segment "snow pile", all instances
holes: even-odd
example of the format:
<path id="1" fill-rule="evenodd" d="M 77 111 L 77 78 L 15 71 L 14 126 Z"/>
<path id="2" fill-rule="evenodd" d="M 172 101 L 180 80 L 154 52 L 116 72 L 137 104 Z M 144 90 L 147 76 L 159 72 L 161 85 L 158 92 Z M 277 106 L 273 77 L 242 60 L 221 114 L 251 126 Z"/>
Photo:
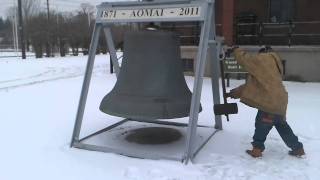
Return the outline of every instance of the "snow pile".
<path id="1" fill-rule="evenodd" d="M 248 179 L 253 180 L 262 180 L 267 179 L 284 180 L 288 179 L 297 180 L 318 180 L 320 176 L 320 141 L 318 113 L 320 102 L 320 83 L 303 83 L 285 82 L 289 94 L 288 121 L 294 131 L 304 144 L 307 155 L 305 159 L 298 159 L 287 155 L 288 148 L 284 144 L 274 128 L 269 135 L 266 144 L 266 148 L 263 159 L 253 159 L 244 153 L 245 149 L 250 148 L 250 143 L 254 130 L 254 121 L 256 110 L 239 103 L 239 114 L 230 116 L 231 122 L 227 123 L 224 119 L 224 130 L 217 133 L 197 156 L 194 163 L 186 166 L 179 162 L 162 160 L 145 160 L 126 157 L 114 154 L 94 152 L 68 148 L 74 123 L 87 57 L 52 58 L 39 60 L 31 58 L 25 61 L 12 58 L 0 58 L 0 135 L 2 139 L 2 145 L 0 149 L 0 180 L 38 180 L 42 179 L 51 180 L 73 179 L 82 180 L 92 179 L 99 180 L 198 180 L 211 180 L 215 179 L 234 180 Z M 103 96 L 111 90 L 116 80 L 115 76 L 109 74 L 109 59 L 105 56 L 97 56 L 83 126 L 82 136 L 100 129 L 120 119 L 103 114 L 97 108 Z M 209 79 L 205 79 L 201 102 L 204 110 L 200 115 L 200 124 L 213 125 L 211 85 Z M 232 88 L 242 83 L 242 81 L 231 81 Z M 186 77 L 189 86 L 192 87 L 193 77 Z"/>

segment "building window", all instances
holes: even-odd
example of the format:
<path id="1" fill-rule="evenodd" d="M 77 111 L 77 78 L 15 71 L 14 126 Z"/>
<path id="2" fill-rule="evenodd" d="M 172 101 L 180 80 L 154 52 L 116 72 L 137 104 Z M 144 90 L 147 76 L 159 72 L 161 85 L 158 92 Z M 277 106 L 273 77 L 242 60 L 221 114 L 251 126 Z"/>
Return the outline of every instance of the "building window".
<path id="1" fill-rule="evenodd" d="M 294 19 L 294 1 L 296 0 L 270 0 L 270 21 L 273 22 L 286 22 Z"/>
<path id="2" fill-rule="evenodd" d="M 193 72 L 194 70 L 194 60 L 192 59 L 187 59 L 183 58 L 182 61 L 183 68 L 184 72 Z"/>

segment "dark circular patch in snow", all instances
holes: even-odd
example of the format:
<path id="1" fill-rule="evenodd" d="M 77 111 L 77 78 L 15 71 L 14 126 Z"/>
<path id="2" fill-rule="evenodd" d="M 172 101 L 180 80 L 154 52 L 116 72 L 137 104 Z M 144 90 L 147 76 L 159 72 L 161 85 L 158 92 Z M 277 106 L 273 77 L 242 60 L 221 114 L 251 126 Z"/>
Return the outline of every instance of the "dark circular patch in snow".
<path id="1" fill-rule="evenodd" d="M 153 145 L 160 144 L 167 144 L 176 141 L 180 139 L 182 135 L 181 134 L 178 130 L 170 128 L 160 127 L 148 127 L 144 128 L 141 128 L 130 131 L 128 135 L 127 135 L 125 139 L 130 142 L 132 142 L 140 144 L 149 144 Z"/>

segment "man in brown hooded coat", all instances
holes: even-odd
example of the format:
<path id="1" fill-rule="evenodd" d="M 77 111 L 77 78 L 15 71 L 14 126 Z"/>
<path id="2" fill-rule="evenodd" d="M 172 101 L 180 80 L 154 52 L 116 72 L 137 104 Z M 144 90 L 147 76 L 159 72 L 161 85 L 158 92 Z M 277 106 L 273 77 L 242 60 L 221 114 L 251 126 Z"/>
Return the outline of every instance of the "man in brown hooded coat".
<path id="1" fill-rule="evenodd" d="M 265 148 L 264 143 L 269 132 L 274 125 L 287 146 L 292 149 L 288 154 L 295 156 L 301 156 L 305 154 L 302 143 L 298 141 L 298 137 L 294 133 L 286 121 L 286 113 L 288 101 L 288 94 L 282 82 L 283 68 L 281 61 L 278 55 L 272 51 L 271 47 L 266 47 L 261 49 L 257 55 L 248 54 L 243 50 L 239 48 L 234 48 L 235 59 L 249 74 L 246 83 L 230 91 L 229 96 L 233 98 L 240 98 L 241 102 L 247 105 L 258 109 L 255 125 L 255 131 L 252 144 L 254 149 L 245 151 L 253 157 L 261 157 L 262 153 Z"/>

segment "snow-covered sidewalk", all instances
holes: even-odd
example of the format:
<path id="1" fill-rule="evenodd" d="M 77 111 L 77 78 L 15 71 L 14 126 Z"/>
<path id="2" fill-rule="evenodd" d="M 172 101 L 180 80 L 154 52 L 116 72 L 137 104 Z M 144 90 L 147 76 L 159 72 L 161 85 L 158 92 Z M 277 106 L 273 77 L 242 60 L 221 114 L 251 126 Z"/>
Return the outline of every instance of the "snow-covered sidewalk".
<path id="1" fill-rule="evenodd" d="M 186 166 L 179 162 L 162 160 L 147 160 L 131 158 L 114 154 L 94 152 L 68 148 L 73 128 L 86 62 L 86 56 L 81 57 L 53 58 L 38 60 L 31 58 L 25 61 L 13 58 L 0 58 L 0 134 L 2 138 L 0 152 L 0 180 L 74 180 L 86 180 L 90 179 L 99 180 L 211 180 L 219 179 L 233 180 L 261 180 L 265 179 L 280 180 L 318 180 L 320 176 L 320 123 L 319 119 L 320 99 L 320 83 L 305 83 L 285 82 L 289 95 L 289 102 L 287 118 L 294 131 L 304 144 L 307 155 L 303 160 L 286 155 L 288 150 L 277 133 L 273 128 L 267 140 L 263 159 L 252 159 L 244 153 L 245 149 L 250 148 L 250 143 L 254 130 L 254 121 L 256 110 L 239 103 L 239 114 L 230 116 L 231 122 L 224 121 L 224 130 L 217 133 L 199 154 L 194 163 Z M 97 55 L 83 126 L 83 135 L 100 129 L 120 118 L 114 118 L 100 112 L 98 108 L 101 98 L 111 90 L 116 80 L 115 76 L 109 74 L 109 59 L 105 56 Z M 201 102 L 204 110 L 200 115 L 200 124 L 213 125 L 211 85 L 209 79 L 205 79 Z M 244 82 L 242 81 L 231 81 L 231 86 L 234 87 Z M 188 85 L 192 87 L 193 77 L 186 77 Z"/>

